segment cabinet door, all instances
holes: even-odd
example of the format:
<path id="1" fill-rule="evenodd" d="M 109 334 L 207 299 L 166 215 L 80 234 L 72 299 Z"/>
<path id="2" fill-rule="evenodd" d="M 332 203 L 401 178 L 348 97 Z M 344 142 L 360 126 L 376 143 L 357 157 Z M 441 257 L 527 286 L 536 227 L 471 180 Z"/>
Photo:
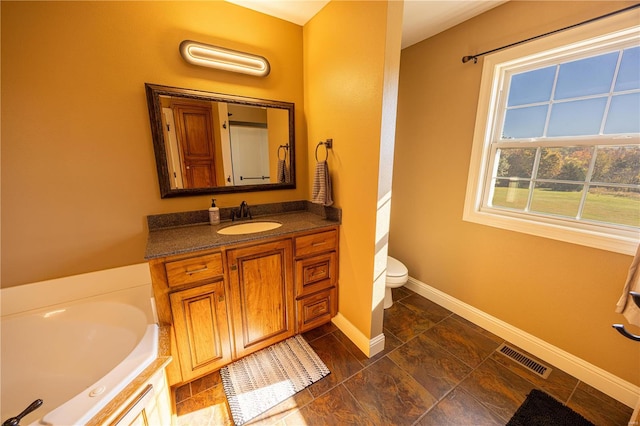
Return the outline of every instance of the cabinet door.
<path id="1" fill-rule="evenodd" d="M 292 246 L 290 240 L 283 240 L 227 251 L 232 302 L 232 315 L 236 354 L 238 358 L 275 343 L 293 335 L 295 326 L 292 272 Z"/>
<path id="2" fill-rule="evenodd" d="M 170 297 L 176 337 L 176 343 L 180 359 L 180 364 L 183 381 L 187 381 L 217 369 L 231 361 L 231 348 L 230 344 L 223 282 L 220 281 L 172 293 Z"/>

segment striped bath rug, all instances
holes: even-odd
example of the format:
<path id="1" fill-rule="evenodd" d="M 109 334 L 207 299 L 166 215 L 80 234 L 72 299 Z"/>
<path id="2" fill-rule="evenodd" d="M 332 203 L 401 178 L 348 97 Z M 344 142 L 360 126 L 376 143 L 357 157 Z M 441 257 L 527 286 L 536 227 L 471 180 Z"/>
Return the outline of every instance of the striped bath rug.
<path id="1" fill-rule="evenodd" d="M 307 387 L 330 373 L 330 371 L 301 335 L 297 335 L 286 340 L 261 350 L 224 367 L 220 371 L 224 389 L 235 425 L 240 426 L 248 421 Z"/>

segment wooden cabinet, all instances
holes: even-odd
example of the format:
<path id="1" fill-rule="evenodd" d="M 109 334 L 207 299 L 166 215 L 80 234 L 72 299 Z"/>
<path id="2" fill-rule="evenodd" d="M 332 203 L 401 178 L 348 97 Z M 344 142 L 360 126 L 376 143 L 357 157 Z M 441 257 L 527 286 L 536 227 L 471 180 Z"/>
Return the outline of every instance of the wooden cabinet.
<path id="1" fill-rule="evenodd" d="M 170 297 L 177 347 L 180 360 L 180 366 L 183 380 L 186 381 L 215 370 L 225 365 L 231 361 L 231 352 L 227 320 L 227 313 L 223 281 L 220 281 L 171 293 Z"/>
<path id="2" fill-rule="evenodd" d="M 292 274 L 292 255 L 291 240 L 280 240 L 227 251 L 227 261 L 229 268 L 230 294 L 233 308 L 232 317 L 236 356 L 241 357 L 294 335 L 295 331 L 293 279 Z"/>
<path id="3" fill-rule="evenodd" d="M 186 382 L 214 371 L 234 360 L 330 321 L 337 311 L 338 259 L 338 227 L 329 227 L 316 231 L 219 248 L 215 250 L 197 252 L 150 260 L 151 274 L 159 322 L 171 325 L 173 329 L 171 351 L 174 361 L 166 370 L 170 386 Z"/>
<path id="4" fill-rule="evenodd" d="M 150 266 L 159 323 L 172 325 L 171 351 L 174 361 L 166 368 L 170 385 L 190 380 L 214 371 L 232 361 L 232 349 L 228 321 L 228 307 L 226 294 L 223 255 L 220 251 L 173 256 L 151 260 Z"/>
<path id="5" fill-rule="evenodd" d="M 296 265 L 296 293 L 297 329 L 299 333 L 304 332 L 330 321 L 337 312 L 337 293 L 338 271 L 337 255 L 338 241 L 337 228 L 327 231 L 294 237 Z"/>

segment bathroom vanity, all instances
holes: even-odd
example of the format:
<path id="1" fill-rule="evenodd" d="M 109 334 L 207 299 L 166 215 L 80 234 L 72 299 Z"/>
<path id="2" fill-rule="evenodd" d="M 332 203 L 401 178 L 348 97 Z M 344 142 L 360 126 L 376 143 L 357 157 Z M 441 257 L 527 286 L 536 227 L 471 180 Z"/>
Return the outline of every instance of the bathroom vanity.
<path id="1" fill-rule="evenodd" d="M 228 221 L 216 226 L 201 224 L 153 229 L 151 225 L 147 250 L 159 322 L 163 325 L 170 325 L 172 330 L 171 352 L 175 361 L 168 368 L 169 385 L 187 382 L 214 371 L 235 360 L 299 333 L 304 332 L 326 323 L 337 313 L 338 259 L 338 231 L 339 221 L 326 218 L 305 210 L 272 215 L 265 218 L 254 216 L 254 221 L 268 220 L 283 223 L 279 228 L 267 231 L 234 235 L 221 235 L 217 231 L 230 225 Z"/>

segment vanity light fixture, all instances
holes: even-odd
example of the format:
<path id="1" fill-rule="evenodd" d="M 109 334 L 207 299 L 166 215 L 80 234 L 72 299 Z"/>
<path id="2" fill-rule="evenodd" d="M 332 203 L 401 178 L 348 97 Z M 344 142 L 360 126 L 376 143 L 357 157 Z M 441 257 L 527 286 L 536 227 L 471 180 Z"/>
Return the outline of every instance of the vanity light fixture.
<path id="1" fill-rule="evenodd" d="M 267 59 L 261 56 L 251 54 L 206 44 L 190 40 L 185 40 L 181 42 L 179 49 L 183 59 L 191 64 L 262 77 L 267 76 L 270 71 L 270 65 Z"/>

